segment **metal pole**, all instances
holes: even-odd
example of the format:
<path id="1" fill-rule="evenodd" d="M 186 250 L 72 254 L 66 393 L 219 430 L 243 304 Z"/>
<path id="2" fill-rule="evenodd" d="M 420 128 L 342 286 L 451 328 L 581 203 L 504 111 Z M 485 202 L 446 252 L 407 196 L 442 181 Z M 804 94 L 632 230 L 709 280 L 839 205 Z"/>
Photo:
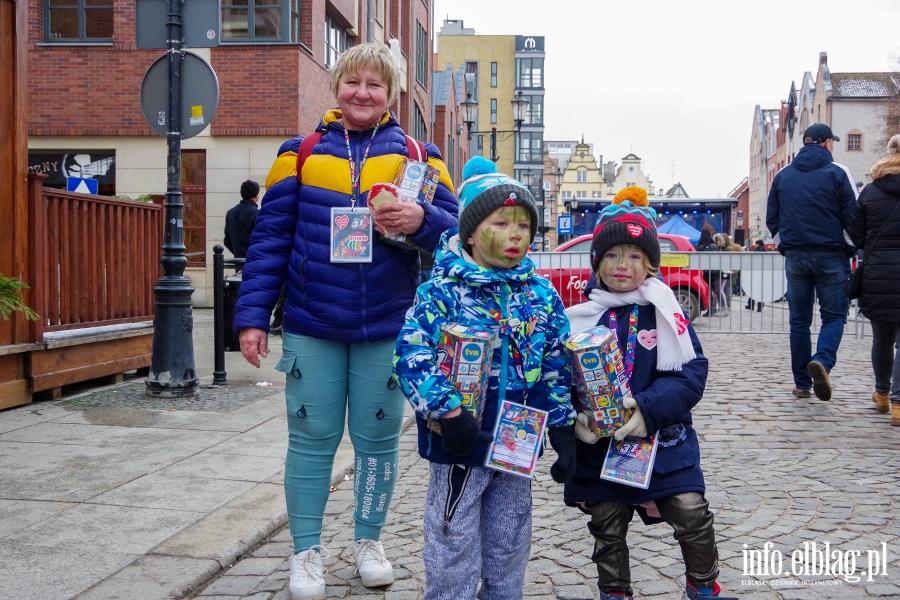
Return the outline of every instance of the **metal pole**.
<path id="1" fill-rule="evenodd" d="M 497 130 L 495 126 L 491 130 L 490 148 L 491 154 L 491 161 L 496 163 L 498 159 L 496 152 L 496 148 Z"/>
<path id="2" fill-rule="evenodd" d="M 213 380 L 213 385 L 227 385 L 227 380 L 225 368 L 225 349 L 224 281 L 224 247 L 217 243 L 213 248 L 214 255 L 213 259 L 214 264 L 214 358 L 215 363 L 214 367 Z"/>
<path id="3" fill-rule="evenodd" d="M 182 117 L 181 112 L 181 71 L 183 56 L 182 46 L 183 34 L 181 10 L 182 0 L 167 0 L 168 13 L 167 28 L 167 47 L 169 72 L 167 144 L 168 148 L 167 169 L 168 180 L 165 207 L 166 226 L 161 263 L 164 274 L 154 286 L 155 308 L 154 335 L 150 371 L 146 384 L 146 395 L 152 397 L 181 397 L 195 395 L 199 383 L 195 370 L 192 333 L 193 323 L 191 296 L 194 291 L 184 273 L 187 262 L 182 229 L 181 160 Z"/>

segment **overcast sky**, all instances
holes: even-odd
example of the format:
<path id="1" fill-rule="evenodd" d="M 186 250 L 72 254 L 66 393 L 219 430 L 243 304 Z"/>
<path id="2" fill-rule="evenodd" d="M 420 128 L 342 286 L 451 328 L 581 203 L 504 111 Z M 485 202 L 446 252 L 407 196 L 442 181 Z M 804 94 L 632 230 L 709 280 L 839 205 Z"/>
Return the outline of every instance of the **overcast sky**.
<path id="1" fill-rule="evenodd" d="M 805 70 L 816 76 L 819 52 L 826 51 L 831 72 L 900 70 L 900 0 L 805 1 L 765 0 L 654 0 L 613 2 L 594 0 L 435 0 L 436 33 L 445 18 L 460 19 L 478 34 L 545 36 L 546 50 L 545 139 L 584 139 L 594 145 L 595 156 L 618 162 L 630 151 L 641 157 L 654 186 L 668 188 L 673 181 L 681 181 L 691 198 L 725 196 L 748 174 L 750 138 L 754 107 L 779 108 L 793 80 L 799 89 Z"/>

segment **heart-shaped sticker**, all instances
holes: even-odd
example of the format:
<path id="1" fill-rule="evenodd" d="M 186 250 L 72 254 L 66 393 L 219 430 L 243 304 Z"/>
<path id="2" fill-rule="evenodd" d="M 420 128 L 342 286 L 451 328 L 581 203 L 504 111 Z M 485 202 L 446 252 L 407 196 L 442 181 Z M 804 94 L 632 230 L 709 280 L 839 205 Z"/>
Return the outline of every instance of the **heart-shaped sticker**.
<path id="1" fill-rule="evenodd" d="M 643 330 L 639 331 L 637 337 L 638 341 L 646 350 L 651 350 L 657 346 L 657 332 L 656 328 L 651 330 Z"/>
<path id="2" fill-rule="evenodd" d="M 629 233 L 635 238 L 640 237 L 644 229 L 639 225 L 633 223 L 629 223 L 626 227 Z"/>
<path id="3" fill-rule="evenodd" d="M 335 224 L 341 229 L 345 228 L 349 222 L 349 217 L 346 215 L 339 215 L 334 220 Z"/>
<path id="4" fill-rule="evenodd" d="M 677 330 L 677 334 L 680 335 L 684 334 L 686 332 L 689 321 L 680 313 L 674 313 L 674 319 L 676 324 Z"/>

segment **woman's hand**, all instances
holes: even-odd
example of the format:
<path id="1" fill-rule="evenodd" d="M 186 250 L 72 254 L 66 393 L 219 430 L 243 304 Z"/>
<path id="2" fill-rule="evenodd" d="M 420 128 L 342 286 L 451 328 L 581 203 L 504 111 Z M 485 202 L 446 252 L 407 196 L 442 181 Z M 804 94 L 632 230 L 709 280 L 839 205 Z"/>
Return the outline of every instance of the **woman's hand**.
<path id="1" fill-rule="evenodd" d="M 248 327 L 240 330 L 239 339 L 241 353 L 248 362 L 255 367 L 260 368 L 260 362 L 258 356 L 267 357 L 267 334 L 264 330 L 256 328 Z"/>
<path id="2" fill-rule="evenodd" d="M 415 234 L 421 227 L 425 217 L 425 211 L 423 207 L 417 204 L 401 202 L 389 202 L 381 206 L 374 214 L 375 222 L 386 231 L 392 233 L 401 233 L 405 235 Z"/>

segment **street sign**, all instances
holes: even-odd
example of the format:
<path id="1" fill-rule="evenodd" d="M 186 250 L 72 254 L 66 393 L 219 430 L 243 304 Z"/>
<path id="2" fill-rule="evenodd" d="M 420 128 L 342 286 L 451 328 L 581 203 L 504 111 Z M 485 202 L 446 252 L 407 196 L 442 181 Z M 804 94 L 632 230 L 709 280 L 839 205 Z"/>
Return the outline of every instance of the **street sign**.
<path id="1" fill-rule="evenodd" d="M 88 178 L 67 177 L 67 191 L 97 195 L 98 193 L 98 181 L 94 179 Z"/>
<path id="2" fill-rule="evenodd" d="M 189 0 L 182 3 L 182 29 L 185 48 L 197 48 L 218 47 L 220 38 L 221 24 L 219 0 Z M 136 13 L 136 46 L 142 49 L 167 49 L 167 27 L 168 15 L 167 0 L 137 0 Z"/>
<path id="3" fill-rule="evenodd" d="M 561 235 L 567 235 L 572 234 L 572 215 L 559 215 L 558 218 L 557 233 Z"/>
<path id="4" fill-rule="evenodd" d="M 217 111 L 220 90 L 216 74 L 210 65 L 201 57 L 194 53 L 185 51 L 182 64 L 182 76 L 183 86 L 181 94 L 182 124 L 182 139 L 188 139 L 198 134 L 206 128 Z M 163 55 L 152 64 L 145 75 L 141 87 L 140 99 L 142 112 L 151 128 L 165 138 L 168 131 L 168 62 L 167 55 Z"/>

